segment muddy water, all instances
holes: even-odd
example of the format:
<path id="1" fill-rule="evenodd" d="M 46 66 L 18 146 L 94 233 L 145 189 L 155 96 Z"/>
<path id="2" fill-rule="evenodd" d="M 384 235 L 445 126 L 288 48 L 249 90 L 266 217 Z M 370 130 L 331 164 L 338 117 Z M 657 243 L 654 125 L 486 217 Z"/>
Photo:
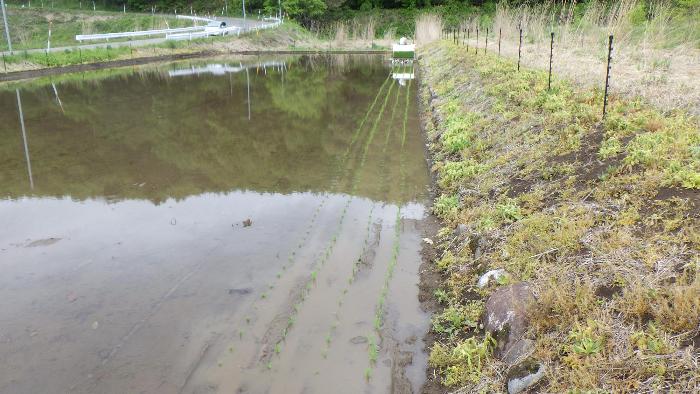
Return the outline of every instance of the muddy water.
<path id="1" fill-rule="evenodd" d="M 429 324 L 417 301 L 420 236 L 429 180 L 417 118 L 414 81 L 392 79 L 392 70 L 383 57 L 350 56 L 338 57 L 222 58 L 74 75 L 0 86 L 0 287 L 0 393 L 415 393 L 422 383 L 426 359 L 421 339 Z"/>

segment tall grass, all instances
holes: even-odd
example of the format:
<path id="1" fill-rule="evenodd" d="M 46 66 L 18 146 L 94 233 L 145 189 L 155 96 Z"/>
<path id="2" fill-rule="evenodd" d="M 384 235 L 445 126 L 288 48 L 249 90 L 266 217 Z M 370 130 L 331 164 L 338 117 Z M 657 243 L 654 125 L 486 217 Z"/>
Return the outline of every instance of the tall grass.
<path id="1" fill-rule="evenodd" d="M 443 24 L 442 19 L 439 15 L 433 14 L 421 14 L 416 20 L 416 27 L 415 40 L 417 44 L 426 44 L 440 39 Z"/>
<path id="2" fill-rule="evenodd" d="M 588 86 L 600 86 L 605 75 L 608 35 L 614 35 L 614 48 L 611 81 L 611 93 L 642 98 L 663 109 L 683 108 L 700 114 L 700 78 L 697 79 L 700 55 L 700 20 L 697 7 L 682 12 L 662 2 L 644 3 L 638 0 L 623 0 L 611 3 L 596 0 L 583 5 L 572 2 L 513 7 L 503 3 L 497 8 L 492 23 L 485 25 L 483 19 L 471 18 L 463 21 L 462 29 L 471 29 L 472 33 L 468 44 L 483 49 L 485 43 L 484 30 L 489 27 L 489 49 L 496 51 L 500 31 L 502 56 L 518 57 L 519 29 L 523 29 L 522 66 L 545 69 L 549 66 L 550 33 L 555 32 L 553 72 Z M 422 28 L 434 30 L 439 20 L 424 20 Z M 480 40 L 476 43 L 474 30 L 480 27 Z"/>

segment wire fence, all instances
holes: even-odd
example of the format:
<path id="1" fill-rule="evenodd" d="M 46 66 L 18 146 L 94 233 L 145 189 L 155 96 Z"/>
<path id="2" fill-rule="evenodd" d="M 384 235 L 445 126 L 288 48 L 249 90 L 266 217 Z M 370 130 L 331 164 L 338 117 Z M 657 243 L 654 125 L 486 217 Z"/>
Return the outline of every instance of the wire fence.
<path id="1" fill-rule="evenodd" d="M 613 56 L 613 46 L 614 34 L 609 34 L 607 42 L 607 64 L 604 82 L 604 91 L 602 111 L 602 117 L 605 118 L 608 106 L 608 97 L 610 89 L 610 84 Z M 472 28 L 451 28 L 442 30 L 442 39 L 447 40 L 451 39 L 454 44 L 465 46 L 467 54 L 470 50 L 469 46 Z M 549 61 L 548 74 L 548 91 L 551 90 L 552 73 L 552 69 L 554 57 L 554 49 L 555 33 L 550 31 Z M 516 71 L 520 72 L 522 58 L 523 38 L 523 28 L 519 27 L 517 62 Z M 473 49 L 474 56 L 479 53 L 479 27 L 475 28 L 476 43 Z M 483 53 L 486 54 L 488 47 L 489 28 L 486 28 L 484 39 Z M 498 37 L 498 56 L 501 56 L 501 50 L 502 30 L 499 28 Z"/>

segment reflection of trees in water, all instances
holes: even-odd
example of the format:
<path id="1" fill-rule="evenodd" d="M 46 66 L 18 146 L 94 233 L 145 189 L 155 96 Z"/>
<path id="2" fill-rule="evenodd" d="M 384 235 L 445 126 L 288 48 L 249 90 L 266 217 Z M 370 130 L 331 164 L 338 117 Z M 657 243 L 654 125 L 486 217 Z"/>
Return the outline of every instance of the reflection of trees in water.
<path id="1" fill-rule="evenodd" d="M 268 70 L 267 74 L 251 72 L 252 122 L 247 117 L 245 75 L 241 73 L 230 76 L 202 76 L 178 79 L 165 78 L 162 73 L 123 75 L 95 82 L 58 84 L 65 115 L 56 103 L 51 85 L 37 87 L 22 94 L 36 186 L 34 193 L 40 195 L 70 195 L 77 199 L 99 196 L 118 198 L 145 198 L 158 202 L 170 196 L 178 198 L 207 191 L 225 191 L 233 189 L 286 192 L 307 190 L 318 191 L 328 190 L 333 177 L 332 170 L 337 159 L 345 150 L 351 134 L 388 71 L 366 67 L 349 67 L 344 73 L 332 75 L 328 68 L 316 66 L 314 72 L 301 60 L 281 76 L 280 71 Z M 0 108 L 11 109 L 0 113 L 0 184 L 4 195 L 14 197 L 32 193 L 28 187 L 16 106 L 9 92 L 0 92 Z M 398 187 L 390 189 L 388 197 L 373 189 L 379 178 L 369 162 L 357 193 L 377 199 L 394 201 L 400 198 Z M 414 149 L 406 149 L 418 158 L 422 152 L 420 136 L 416 135 Z M 422 160 L 413 160 L 415 173 L 424 174 Z M 414 190 L 423 189 L 425 178 L 419 177 L 421 183 Z M 388 155 L 399 154 L 389 149 Z"/>

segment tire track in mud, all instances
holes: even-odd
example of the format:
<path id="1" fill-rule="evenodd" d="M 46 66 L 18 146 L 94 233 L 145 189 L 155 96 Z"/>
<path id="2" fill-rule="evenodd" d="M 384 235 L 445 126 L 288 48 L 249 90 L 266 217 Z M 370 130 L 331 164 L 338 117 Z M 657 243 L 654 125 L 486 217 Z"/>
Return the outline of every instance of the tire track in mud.
<path id="1" fill-rule="evenodd" d="M 271 353 L 269 344 L 275 343 L 275 350 L 279 354 L 279 340 L 275 341 L 274 327 L 280 328 L 286 316 L 287 326 L 281 330 L 277 336 L 281 335 L 286 338 L 287 331 L 292 328 L 290 323 L 294 313 L 298 311 L 300 307 L 296 302 L 282 302 L 283 306 L 281 312 L 272 317 L 272 320 L 269 325 L 259 344 L 255 344 L 250 340 L 246 341 L 247 345 L 243 346 L 243 354 L 247 353 L 254 357 L 239 367 L 250 368 L 259 363 L 263 362 L 270 357 Z M 353 146 L 357 142 L 363 128 L 377 104 L 387 84 L 391 80 L 391 72 L 389 74 L 380 87 L 372 103 L 369 107 L 363 118 L 353 134 L 351 141 L 342 158 L 339 162 L 338 168 L 337 179 L 340 179 L 346 172 L 346 164 Z M 338 228 L 333 237 L 326 248 L 324 253 L 315 258 L 315 267 L 322 267 L 330 256 L 339 236 L 349 206 L 352 200 L 352 192 L 354 192 L 357 183 L 353 181 L 353 187 L 350 196 L 344 205 L 339 220 Z M 305 290 L 310 290 L 308 280 L 305 286 L 293 280 L 289 287 L 289 297 L 281 296 L 288 300 L 297 300 L 305 298 Z M 246 327 L 250 328 L 255 332 L 264 329 L 263 321 L 269 321 L 266 319 L 253 321 L 248 317 L 246 317 Z M 366 157 L 367 148 L 372 139 L 378 120 L 375 120 L 374 125 L 366 137 L 369 142 L 364 145 L 361 163 L 363 164 Z M 234 352 L 234 348 L 232 345 L 229 349 L 229 354 L 224 354 L 223 361 L 235 361 L 239 352 Z M 378 113 L 378 119 L 383 114 L 387 100 L 393 87 L 393 81 L 392 81 L 381 108 Z M 268 287 L 271 290 L 277 288 L 275 285 L 276 281 Z M 239 339 L 243 339 L 243 330 L 239 330 Z M 313 281 L 318 272 L 314 270 L 312 274 Z M 247 310 L 256 309 L 257 305 L 253 305 Z M 198 368 L 195 368 L 192 374 L 196 374 Z M 320 211 L 322 204 L 317 208 L 317 212 Z M 290 305 L 294 305 L 294 310 L 290 309 Z M 277 276 L 278 281 L 282 276 L 281 274 Z M 225 364 L 221 361 L 219 365 Z M 336 186 L 340 185 L 336 182 Z M 281 290 L 277 291 L 285 293 Z M 212 379 L 216 381 L 220 379 Z M 308 237 L 303 239 L 308 240 Z M 260 350 L 255 351 L 256 348 Z M 198 365 L 201 366 L 203 362 Z M 362 168 L 360 167 L 357 172 Z"/>

